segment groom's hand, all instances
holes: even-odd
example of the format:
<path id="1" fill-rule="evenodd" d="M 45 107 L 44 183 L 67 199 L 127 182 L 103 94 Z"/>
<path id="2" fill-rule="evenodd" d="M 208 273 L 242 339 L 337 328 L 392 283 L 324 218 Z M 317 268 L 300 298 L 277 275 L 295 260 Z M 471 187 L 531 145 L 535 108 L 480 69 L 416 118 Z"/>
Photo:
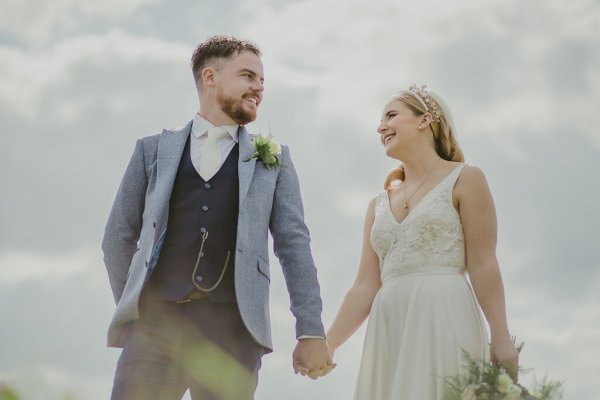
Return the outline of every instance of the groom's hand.
<path id="1" fill-rule="evenodd" d="M 316 379 L 329 373 L 335 366 L 330 355 L 325 339 L 309 338 L 299 340 L 293 353 L 293 363 L 294 371 L 297 375 L 299 373 L 304 376 L 308 375 L 312 379 Z"/>

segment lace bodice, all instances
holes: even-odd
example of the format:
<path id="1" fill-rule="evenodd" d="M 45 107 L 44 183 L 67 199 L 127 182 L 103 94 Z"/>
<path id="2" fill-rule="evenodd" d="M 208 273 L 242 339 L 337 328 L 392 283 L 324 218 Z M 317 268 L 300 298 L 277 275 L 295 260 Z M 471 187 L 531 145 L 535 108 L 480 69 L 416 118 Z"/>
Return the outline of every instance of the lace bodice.
<path id="1" fill-rule="evenodd" d="M 371 233 L 371 243 L 379 258 L 382 282 L 393 276 L 444 269 L 453 270 L 464 270 L 466 266 L 464 236 L 460 217 L 453 205 L 452 192 L 455 184 L 465 164 L 457 167 L 426 195 L 421 200 L 401 223 L 398 223 L 391 211 L 387 190 L 376 196 L 375 213 L 375 218 Z"/>

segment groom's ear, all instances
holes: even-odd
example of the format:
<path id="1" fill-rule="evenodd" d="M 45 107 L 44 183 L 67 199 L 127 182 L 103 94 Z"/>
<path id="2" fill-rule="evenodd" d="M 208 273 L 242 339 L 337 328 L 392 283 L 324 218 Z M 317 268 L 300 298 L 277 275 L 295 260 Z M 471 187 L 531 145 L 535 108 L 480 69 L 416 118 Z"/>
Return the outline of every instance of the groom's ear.
<path id="1" fill-rule="evenodd" d="M 202 85 L 211 87 L 214 86 L 215 82 L 215 72 L 213 67 L 205 67 L 201 72 Z"/>

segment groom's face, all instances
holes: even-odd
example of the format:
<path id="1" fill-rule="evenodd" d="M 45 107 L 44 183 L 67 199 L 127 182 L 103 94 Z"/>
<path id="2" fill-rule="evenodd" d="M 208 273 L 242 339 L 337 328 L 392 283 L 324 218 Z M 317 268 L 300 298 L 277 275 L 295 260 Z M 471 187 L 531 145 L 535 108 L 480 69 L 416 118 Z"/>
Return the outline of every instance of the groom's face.
<path id="1" fill-rule="evenodd" d="M 244 51 L 230 59 L 224 60 L 220 66 L 215 72 L 215 78 L 216 100 L 222 111 L 238 124 L 243 125 L 255 120 L 257 115 L 257 110 L 262 100 L 262 93 L 264 89 L 264 76 L 262 63 L 259 57 L 253 53 L 248 51 Z"/>

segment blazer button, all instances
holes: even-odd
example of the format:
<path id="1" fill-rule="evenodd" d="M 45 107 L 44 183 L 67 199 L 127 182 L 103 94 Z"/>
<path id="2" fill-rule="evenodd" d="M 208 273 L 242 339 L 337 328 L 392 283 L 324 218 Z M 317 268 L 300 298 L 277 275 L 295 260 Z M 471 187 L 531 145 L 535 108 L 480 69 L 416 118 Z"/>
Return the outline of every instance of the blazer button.
<path id="1" fill-rule="evenodd" d="M 200 230 L 201 233 L 203 233 L 207 232 L 207 229 L 205 227 L 201 227 Z"/>
<path id="2" fill-rule="evenodd" d="M 206 189 L 210 189 L 211 188 L 211 184 L 209 183 L 205 183 L 204 186 Z"/>
<path id="3" fill-rule="evenodd" d="M 205 205 L 203 205 L 202 208 L 203 211 L 206 212 L 209 210 L 209 207 Z"/>

